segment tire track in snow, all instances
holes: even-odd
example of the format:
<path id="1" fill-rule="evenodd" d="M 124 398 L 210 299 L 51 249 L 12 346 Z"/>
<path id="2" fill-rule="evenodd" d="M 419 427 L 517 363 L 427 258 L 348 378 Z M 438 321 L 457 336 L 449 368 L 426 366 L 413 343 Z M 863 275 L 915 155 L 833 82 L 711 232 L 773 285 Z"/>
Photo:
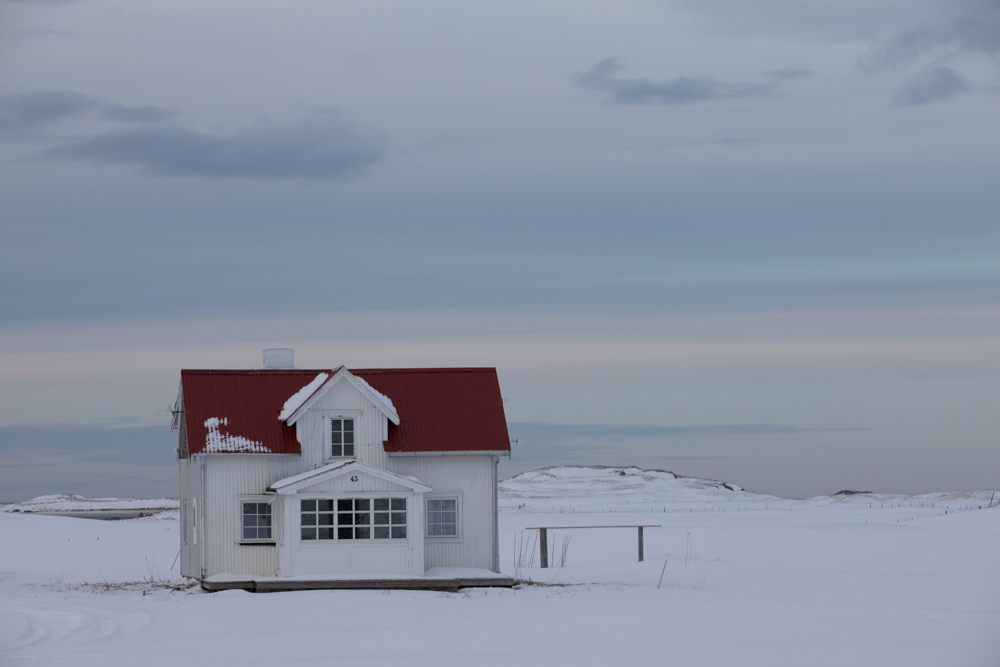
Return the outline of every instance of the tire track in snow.
<path id="1" fill-rule="evenodd" d="M 117 612 L 87 604 L 52 599 L 33 604 L 20 604 L 0 610 L 0 647 L 6 655 L 4 661 L 14 658 L 21 660 L 40 657 L 36 653 L 40 648 L 45 654 L 67 648 L 115 638 L 131 634 L 149 625 L 152 619 L 146 614 Z"/>

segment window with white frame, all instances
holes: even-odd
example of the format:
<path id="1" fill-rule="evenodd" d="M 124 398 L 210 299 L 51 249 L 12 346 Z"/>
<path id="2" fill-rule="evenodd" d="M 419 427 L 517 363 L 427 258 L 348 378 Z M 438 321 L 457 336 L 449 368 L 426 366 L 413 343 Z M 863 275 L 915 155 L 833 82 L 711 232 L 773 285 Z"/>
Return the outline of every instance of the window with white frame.
<path id="1" fill-rule="evenodd" d="M 271 503 L 266 502 L 258 502 L 242 501 L 242 542 L 273 542 L 272 513 Z"/>
<path id="2" fill-rule="evenodd" d="M 426 528 L 428 537 L 458 537 L 458 500 L 454 498 L 431 498 L 426 500 Z"/>
<path id="3" fill-rule="evenodd" d="M 301 499 L 300 506 L 301 540 L 394 540 L 407 538 L 407 498 L 338 498 L 334 499 Z"/>
<path id="4" fill-rule="evenodd" d="M 351 417 L 336 416 L 329 419 L 329 432 L 331 448 L 331 456 L 336 457 L 353 457 L 355 454 L 355 420 Z"/>

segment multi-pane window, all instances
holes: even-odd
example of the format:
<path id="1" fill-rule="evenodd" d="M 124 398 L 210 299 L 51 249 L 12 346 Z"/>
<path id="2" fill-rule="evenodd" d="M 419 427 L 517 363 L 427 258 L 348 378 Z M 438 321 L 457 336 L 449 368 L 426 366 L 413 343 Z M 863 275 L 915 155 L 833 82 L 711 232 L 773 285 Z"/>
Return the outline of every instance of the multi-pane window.
<path id="1" fill-rule="evenodd" d="M 272 540 L 272 521 L 271 504 L 262 502 L 242 502 L 242 539 L 247 541 L 258 540 Z"/>
<path id="2" fill-rule="evenodd" d="M 432 537 L 457 537 L 457 499 L 427 499 L 427 536 Z"/>
<path id="3" fill-rule="evenodd" d="M 304 499 L 300 501 L 301 540 L 406 539 L 406 498 L 342 498 L 338 499 Z"/>
<path id="4" fill-rule="evenodd" d="M 301 536 L 302 540 L 334 539 L 334 501 L 330 499 L 311 499 L 309 500 L 301 500 Z"/>
<path id="5" fill-rule="evenodd" d="M 383 498 L 374 500 L 374 531 L 373 535 L 375 539 L 406 539 L 406 498 Z"/>
<path id="6" fill-rule="evenodd" d="M 337 539 L 343 540 L 356 539 L 371 539 L 371 499 L 337 499 Z"/>
<path id="7" fill-rule="evenodd" d="M 354 455 L 354 419 L 340 418 L 330 419 L 330 431 L 332 447 L 332 456 L 336 457 L 345 456 L 349 457 Z"/>

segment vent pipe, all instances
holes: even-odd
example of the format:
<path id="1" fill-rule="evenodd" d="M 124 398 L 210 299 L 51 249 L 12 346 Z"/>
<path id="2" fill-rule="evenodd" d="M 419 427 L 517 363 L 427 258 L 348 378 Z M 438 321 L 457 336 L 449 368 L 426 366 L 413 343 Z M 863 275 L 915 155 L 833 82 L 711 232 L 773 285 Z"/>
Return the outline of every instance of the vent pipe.
<path id="1" fill-rule="evenodd" d="M 290 348 L 272 348 L 263 350 L 263 368 L 266 370 L 288 370 L 294 368 L 294 350 Z"/>

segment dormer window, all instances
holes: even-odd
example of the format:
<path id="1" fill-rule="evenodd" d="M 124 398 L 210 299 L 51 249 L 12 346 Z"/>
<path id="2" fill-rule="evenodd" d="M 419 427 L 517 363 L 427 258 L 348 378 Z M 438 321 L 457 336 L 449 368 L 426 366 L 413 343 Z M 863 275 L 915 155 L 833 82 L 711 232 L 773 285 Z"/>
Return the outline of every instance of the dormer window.
<path id="1" fill-rule="evenodd" d="M 355 454 L 355 422 L 354 418 L 337 417 L 329 419 L 330 429 L 331 457 L 353 457 Z"/>

